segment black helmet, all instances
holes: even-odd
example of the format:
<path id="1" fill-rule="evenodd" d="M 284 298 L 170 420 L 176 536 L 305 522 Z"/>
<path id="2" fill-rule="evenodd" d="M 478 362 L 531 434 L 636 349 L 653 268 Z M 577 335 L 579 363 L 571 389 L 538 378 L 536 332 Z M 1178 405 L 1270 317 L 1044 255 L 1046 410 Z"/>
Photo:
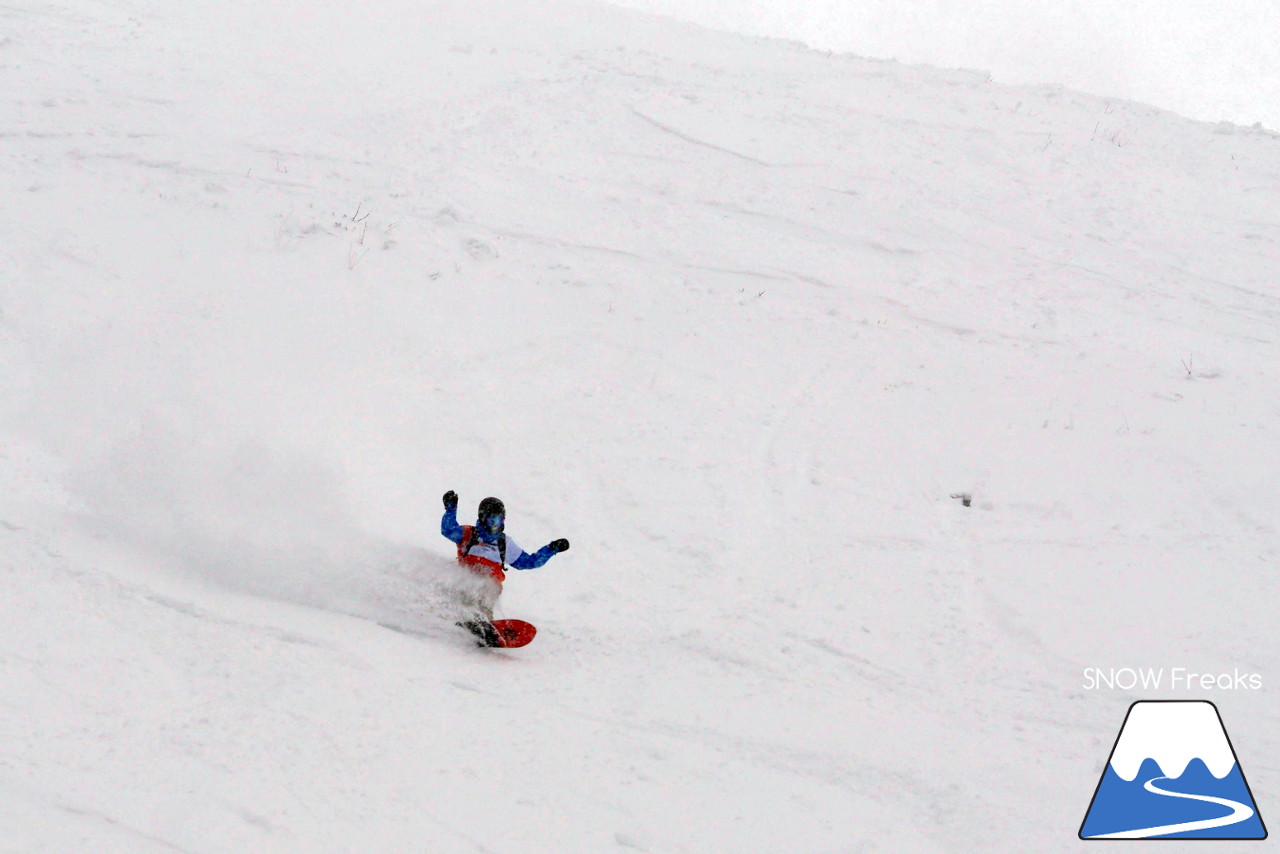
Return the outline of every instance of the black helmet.
<path id="1" fill-rule="evenodd" d="M 487 497 L 480 502 L 477 517 L 477 524 L 481 527 L 497 532 L 503 530 L 505 519 L 505 506 L 500 499 L 493 497 Z"/>

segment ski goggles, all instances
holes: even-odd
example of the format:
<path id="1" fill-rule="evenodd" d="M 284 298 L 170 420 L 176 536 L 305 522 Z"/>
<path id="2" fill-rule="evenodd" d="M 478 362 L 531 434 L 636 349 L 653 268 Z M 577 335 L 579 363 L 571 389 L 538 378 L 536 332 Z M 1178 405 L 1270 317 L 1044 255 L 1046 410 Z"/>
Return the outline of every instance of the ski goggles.
<path id="1" fill-rule="evenodd" d="M 497 531 L 502 529 L 504 525 L 505 519 L 504 515 L 500 515 L 487 516 L 480 520 L 481 525 L 492 531 Z"/>

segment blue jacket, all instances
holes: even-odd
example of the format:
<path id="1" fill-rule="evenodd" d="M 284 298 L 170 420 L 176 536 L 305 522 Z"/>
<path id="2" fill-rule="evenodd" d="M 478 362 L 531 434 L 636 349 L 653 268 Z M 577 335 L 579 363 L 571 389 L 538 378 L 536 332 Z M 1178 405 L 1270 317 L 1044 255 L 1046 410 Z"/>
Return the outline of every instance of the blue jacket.
<path id="1" fill-rule="evenodd" d="M 520 570 L 541 568 L 555 553 L 548 544 L 532 554 L 523 551 L 508 535 L 506 539 L 506 566 Z M 477 526 L 471 529 L 477 540 L 467 557 L 476 556 L 484 565 L 497 564 L 497 534 Z M 460 554 L 467 528 L 458 523 L 455 509 L 446 509 L 441 520 L 441 534 L 459 546 Z"/>

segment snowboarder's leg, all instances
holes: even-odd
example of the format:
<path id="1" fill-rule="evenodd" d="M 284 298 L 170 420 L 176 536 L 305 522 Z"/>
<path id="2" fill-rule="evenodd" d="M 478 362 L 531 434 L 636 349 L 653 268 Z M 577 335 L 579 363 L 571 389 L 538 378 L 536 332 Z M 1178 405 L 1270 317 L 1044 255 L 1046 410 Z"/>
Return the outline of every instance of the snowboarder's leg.
<path id="1" fill-rule="evenodd" d="M 503 641 L 499 633 L 491 621 L 474 620 L 460 623 L 458 624 L 474 634 L 481 645 L 491 647 L 503 646 Z"/>
<path id="2" fill-rule="evenodd" d="M 456 592 L 456 596 L 464 619 L 492 621 L 494 607 L 501 592 L 501 586 L 491 578 L 472 578 Z"/>
<path id="3" fill-rule="evenodd" d="M 492 622 L 494 618 L 494 609 L 501 592 L 501 585 L 491 581 L 479 590 L 477 605 L 477 613 L 487 621 Z"/>
<path id="4" fill-rule="evenodd" d="M 463 599 L 468 616 L 458 624 L 474 634 L 483 646 L 503 646 L 503 640 L 493 624 L 493 611 L 501 591 L 501 585 L 491 579 L 486 579 L 484 583 Z"/>

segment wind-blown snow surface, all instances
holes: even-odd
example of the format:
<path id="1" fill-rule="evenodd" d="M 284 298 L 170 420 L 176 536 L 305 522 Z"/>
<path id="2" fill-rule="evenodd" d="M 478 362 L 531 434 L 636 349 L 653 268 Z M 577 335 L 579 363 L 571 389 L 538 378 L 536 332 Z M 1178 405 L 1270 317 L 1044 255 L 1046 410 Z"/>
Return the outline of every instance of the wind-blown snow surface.
<path id="1" fill-rule="evenodd" d="M 999 89 L 978 76 L 825 56 L 580 3 L 448 3 L 312 4 L 306 14 L 267 3 L 10 2 L 0 8 L 0 372 L 6 391 L 0 410 L 0 849 L 65 851 L 400 850 L 678 851 L 1039 850 L 1072 843 L 1130 696 L 1081 690 L 1083 667 L 1156 665 L 1280 674 L 1275 636 L 1280 210 L 1280 140 L 1060 91 Z M 468 513 L 486 493 L 506 499 L 511 534 L 530 549 L 565 535 L 573 550 L 509 581 L 501 609 L 541 629 L 527 650 L 478 652 L 448 625 L 449 545 L 437 533 L 440 494 L 451 487 Z M 1217 696 L 1263 813 L 1276 790 L 1277 713 L 1265 690 Z"/>

